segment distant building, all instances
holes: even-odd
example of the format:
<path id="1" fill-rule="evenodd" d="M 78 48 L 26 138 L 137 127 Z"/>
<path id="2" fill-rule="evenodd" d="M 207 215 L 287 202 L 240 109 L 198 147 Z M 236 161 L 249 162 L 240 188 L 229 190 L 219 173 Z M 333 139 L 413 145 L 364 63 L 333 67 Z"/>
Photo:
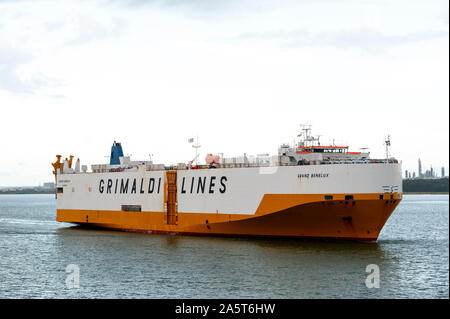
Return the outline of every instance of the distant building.
<path id="1" fill-rule="evenodd" d="M 414 171 L 413 173 L 413 179 L 417 178 L 416 177 L 416 173 Z"/>
<path id="2" fill-rule="evenodd" d="M 408 170 L 405 170 L 405 179 L 408 179 Z"/>
<path id="3" fill-rule="evenodd" d="M 43 188 L 50 189 L 56 188 L 55 187 L 55 183 L 53 182 L 49 182 L 47 183 L 43 183 Z"/>
<path id="4" fill-rule="evenodd" d="M 445 177 L 445 169 L 443 166 L 441 169 L 441 177 Z"/>
<path id="5" fill-rule="evenodd" d="M 418 164 L 418 177 L 421 178 L 423 177 L 422 170 L 422 166 L 420 158 L 419 157 Z"/>

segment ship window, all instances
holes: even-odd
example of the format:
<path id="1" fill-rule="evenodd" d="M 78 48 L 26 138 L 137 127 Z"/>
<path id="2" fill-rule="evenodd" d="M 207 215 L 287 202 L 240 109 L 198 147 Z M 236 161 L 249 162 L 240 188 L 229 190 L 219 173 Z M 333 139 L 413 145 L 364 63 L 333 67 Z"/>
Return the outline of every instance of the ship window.
<path id="1" fill-rule="evenodd" d="M 384 195 L 379 195 L 379 199 L 382 200 L 384 199 Z"/>
<path id="2" fill-rule="evenodd" d="M 333 196 L 331 195 L 326 195 L 324 196 L 325 200 L 333 200 Z"/>
<path id="3" fill-rule="evenodd" d="M 352 195 L 346 195 L 345 198 L 345 200 L 353 200 L 354 198 L 354 196 Z"/>
<path id="4" fill-rule="evenodd" d="M 56 190 L 57 193 L 63 193 L 63 187 L 58 187 Z"/>
<path id="5" fill-rule="evenodd" d="M 121 205 L 121 209 L 122 211 L 131 212 L 141 212 L 141 205 Z"/>

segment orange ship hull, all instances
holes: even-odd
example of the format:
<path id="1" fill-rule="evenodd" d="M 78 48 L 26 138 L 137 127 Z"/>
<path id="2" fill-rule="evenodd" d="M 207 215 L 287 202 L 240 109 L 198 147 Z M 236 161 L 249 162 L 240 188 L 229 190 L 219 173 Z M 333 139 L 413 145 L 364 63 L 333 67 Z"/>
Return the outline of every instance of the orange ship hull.
<path id="1" fill-rule="evenodd" d="M 330 200 L 324 200 L 324 194 L 265 194 L 254 215 L 234 214 L 219 214 L 189 213 L 177 212 L 175 216 L 176 223 L 172 221 L 174 213 L 160 212 L 139 212 L 57 209 L 57 221 L 89 225 L 116 230 L 151 233 L 170 234 L 224 236 L 246 236 L 328 238 L 368 241 L 376 241 L 382 228 L 402 198 L 401 193 L 385 194 L 374 194 L 354 194 L 350 199 L 344 194 L 328 194 L 334 199 Z"/>

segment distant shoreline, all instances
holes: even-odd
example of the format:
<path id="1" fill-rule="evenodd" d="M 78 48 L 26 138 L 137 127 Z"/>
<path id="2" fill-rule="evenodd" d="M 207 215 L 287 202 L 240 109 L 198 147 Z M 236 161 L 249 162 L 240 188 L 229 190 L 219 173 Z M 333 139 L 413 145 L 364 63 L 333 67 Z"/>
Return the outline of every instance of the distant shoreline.
<path id="1" fill-rule="evenodd" d="M 403 193 L 408 194 L 449 194 L 449 179 L 447 176 L 446 178 L 428 179 L 403 179 Z"/>
<path id="2" fill-rule="evenodd" d="M 11 195 L 18 194 L 22 195 L 39 194 L 55 194 L 55 190 L 51 190 L 51 191 L 15 191 L 3 191 L 5 192 L 0 191 L 0 195 Z"/>

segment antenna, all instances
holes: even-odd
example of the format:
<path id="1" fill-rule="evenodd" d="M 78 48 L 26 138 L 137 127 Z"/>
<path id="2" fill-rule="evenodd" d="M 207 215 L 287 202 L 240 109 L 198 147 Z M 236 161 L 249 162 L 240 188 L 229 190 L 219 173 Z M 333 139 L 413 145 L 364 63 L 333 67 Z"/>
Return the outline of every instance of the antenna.
<path id="1" fill-rule="evenodd" d="M 201 146 L 200 144 L 199 146 L 198 139 L 198 135 L 196 138 L 196 144 L 193 144 L 192 147 L 195 148 L 196 152 L 195 161 L 196 161 L 196 165 L 198 165 L 198 160 L 197 162 L 198 154 L 198 148 L 202 147 Z"/>
<path id="2" fill-rule="evenodd" d="M 320 137 L 323 135 L 318 135 L 317 134 L 316 139 L 318 143 L 318 146 L 320 146 Z"/>
<path id="3" fill-rule="evenodd" d="M 385 141 L 386 153 L 386 163 L 388 163 L 389 155 L 389 148 L 391 144 L 390 137 L 390 135 L 388 135 Z"/>
<path id="4" fill-rule="evenodd" d="M 314 137 L 311 137 L 310 134 L 311 129 L 311 125 L 305 124 L 300 124 L 301 129 L 303 132 L 298 135 L 303 137 L 302 147 L 303 146 L 308 146 L 307 143 L 308 142 L 314 141 Z"/>

